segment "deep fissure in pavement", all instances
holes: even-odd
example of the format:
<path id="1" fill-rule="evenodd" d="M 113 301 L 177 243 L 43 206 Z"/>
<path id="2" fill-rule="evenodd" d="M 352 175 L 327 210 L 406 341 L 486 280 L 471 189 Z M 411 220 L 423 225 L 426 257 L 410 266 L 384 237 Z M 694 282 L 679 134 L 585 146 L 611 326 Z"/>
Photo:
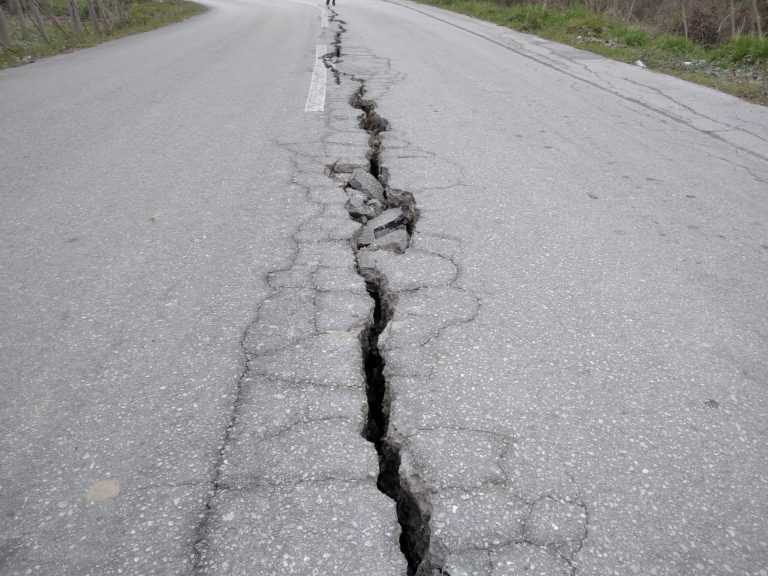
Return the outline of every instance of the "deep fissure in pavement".
<path id="1" fill-rule="evenodd" d="M 382 139 L 381 133 L 389 130 L 389 125 L 388 121 L 380 116 L 375 109 L 376 106 L 374 101 L 364 99 L 365 91 L 365 86 L 362 81 L 360 87 L 355 91 L 349 103 L 355 108 L 360 109 L 363 113 L 360 118 L 360 127 L 369 134 L 369 150 L 367 154 L 367 158 L 369 162 L 369 171 L 375 178 L 381 181 L 381 168 L 379 163 L 379 159 Z M 382 182 L 386 189 L 386 181 Z"/>
<path id="2" fill-rule="evenodd" d="M 383 312 L 382 306 L 380 283 L 368 280 L 366 284 L 367 292 L 374 302 L 374 312 L 373 321 L 366 329 L 361 336 L 368 406 L 368 413 L 363 434 L 366 439 L 376 445 L 377 452 L 381 453 L 381 447 L 388 425 L 388 397 L 386 393 L 386 382 L 383 374 L 384 362 L 378 347 L 378 340 L 382 330 L 389 321 L 389 311 Z"/>
<path id="3" fill-rule="evenodd" d="M 358 195 L 354 204 L 351 195 L 347 207 L 350 216 L 363 225 L 351 240 L 352 248 L 355 253 L 358 273 L 365 281 L 367 291 L 374 303 L 373 317 L 360 334 L 361 351 L 365 376 L 368 412 L 362 434 L 376 449 L 379 461 L 378 489 L 394 501 L 399 524 L 401 528 L 400 548 L 407 562 L 407 576 L 432 576 L 433 568 L 429 553 L 431 504 L 428 491 L 419 475 L 409 468 L 409 474 L 401 475 L 402 453 L 398 441 L 389 433 L 390 391 L 385 375 L 385 361 L 379 346 L 379 338 L 394 314 L 397 297 L 388 291 L 386 278 L 376 270 L 361 266 L 360 257 L 363 250 L 377 249 L 363 243 L 360 237 L 367 225 L 372 225 L 378 216 L 385 217 L 385 222 L 369 231 L 374 243 L 382 236 L 395 235 L 398 239 L 377 248 L 403 253 L 410 243 L 418 216 L 418 212 L 413 195 L 401 190 L 393 190 L 388 187 L 389 173 L 381 164 L 382 133 L 390 129 L 389 122 L 377 113 L 375 100 L 366 99 L 366 82 L 352 75 L 341 72 L 336 66 L 342 54 L 342 37 L 346 30 L 334 10 L 331 20 L 339 26 L 332 43 L 333 49 L 323 60 L 327 68 L 333 72 L 337 85 L 345 77 L 360 84 L 348 101 L 352 107 L 361 111 L 358 126 L 368 134 L 367 167 L 335 164 L 328 166 L 331 176 L 347 175 L 345 190 L 365 191 L 367 183 L 359 181 L 358 170 L 367 173 L 368 184 L 376 188 L 362 204 Z M 385 213 L 391 213 L 393 208 L 398 212 L 394 218 L 386 218 Z M 433 567 L 443 574 L 441 567 Z M 407 237 L 402 237 L 403 229 Z"/>
<path id="4" fill-rule="evenodd" d="M 424 505 L 424 493 L 418 495 L 402 482 L 400 475 L 401 454 L 399 446 L 388 437 L 390 397 L 384 372 L 385 362 L 380 353 L 377 340 L 392 316 L 391 300 L 386 296 L 381 279 L 372 279 L 370 274 L 365 274 L 367 291 L 375 303 L 373 321 L 362 335 L 362 347 L 366 381 L 366 391 L 369 409 L 364 434 L 367 440 L 374 444 L 379 457 L 379 474 L 376 487 L 395 502 L 398 521 L 401 527 L 400 548 L 408 563 L 408 576 L 431 574 L 429 557 L 430 525 L 429 508 Z"/>
<path id="5" fill-rule="evenodd" d="M 400 548 L 407 561 L 409 575 L 425 575 L 431 573 L 429 554 L 430 529 L 429 522 L 431 512 L 425 489 L 417 495 L 410 485 L 402 480 L 400 473 L 401 457 L 400 446 L 388 435 L 389 421 L 390 393 L 384 373 L 385 363 L 379 348 L 379 337 L 393 316 L 396 298 L 386 290 L 386 279 L 377 273 L 358 266 L 358 273 L 365 279 L 367 290 L 374 302 L 373 320 L 360 336 L 366 380 L 366 391 L 368 403 L 368 414 L 364 434 L 367 440 L 374 444 L 379 457 L 379 474 L 377 484 L 379 490 L 395 501 L 398 520 L 401 527 Z M 384 188 L 385 207 L 401 209 L 406 218 L 405 228 L 410 241 L 418 214 L 413 196 L 405 192 L 390 193 L 387 187 L 388 172 L 380 163 L 380 154 L 382 143 L 382 132 L 389 130 L 389 122 L 376 112 L 376 102 L 365 99 L 365 83 L 361 81 L 360 85 L 350 99 L 350 105 L 362 111 L 358 124 L 369 134 L 368 171 Z M 354 248 L 359 256 L 359 249 L 355 244 Z"/>

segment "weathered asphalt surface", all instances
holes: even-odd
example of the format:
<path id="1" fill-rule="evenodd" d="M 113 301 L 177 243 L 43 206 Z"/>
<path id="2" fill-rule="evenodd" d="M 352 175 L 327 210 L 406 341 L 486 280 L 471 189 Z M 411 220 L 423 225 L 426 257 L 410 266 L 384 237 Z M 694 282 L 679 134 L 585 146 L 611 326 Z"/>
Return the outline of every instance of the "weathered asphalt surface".
<path id="1" fill-rule="evenodd" d="M 397 573 L 404 564 L 397 547 L 397 524 L 390 500 L 376 490 L 377 454 L 360 435 L 364 398 L 357 333 L 346 328 L 366 321 L 371 307 L 346 240 L 357 227 L 343 210 L 343 192 L 323 174 L 327 117 L 303 112 L 317 45 L 326 41 L 318 7 L 294 2 L 214 2 L 212 12 L 180 25 L 1 73 L 0 195 L 0 395 L 0 573 L 54 575 L 267 573 L 311 566 L 327 573 Z M 310 339 L 307 353 L 290 350 L 251 366 L 245 361 L 298 331 L 309 318 L 328 341 Z M 219 565 L 220 535 L 236 548 L 240 542 L 228 536 L 228 525 L 248 526 L 254 540 L 243 543 L 242 560 L 232 550 Z M 366 143 L 351 109 L 346 120 L 350 133 L 337 148 L 363 158 Z M 322 427 L 302 446 L 310 417 L 325 418 Z M 296 367 L 296 377 L 280 381 L 280 371 Z M 297 281 L 307 271 L 302 289 L 281 290 Z M 236 414 L 241 426 L 228 429 Z M 324 359 L 332 375 L 321 372 Z"/>
<path id="2" fill-rule="evenodd" d="M 421 478 L 414 484 L 430 514 L 432 566 L 457 574 L 765 574 L 768 569 L 768 429 L 765 416 L 768 405 L 768 111 L 699 87 L 425 7 L 377 2 L 338 8 L 349 25 L 344 42 L 350 65 L 376 72 L 378 112 L 391 121 L 380 162 L 390 170 L 389 187 L 412 192 L 422 213 L 406 256 L 377 256 L 397 309 L 382 338 L 392 402 L 389 436 L 402 446 L 401 476 Z"/>
<path id="3" fill-rule="evenodd" d="M 426 7 L 378 0 L 338 5 L 338 19 L 324 29 L 317 6 L 295 2 L 215 2 L 212 12 L 182 25 L 0 73 L 0 220 L 0 393 L 0 574 L 404 574 L 394 503 L 376 490 L 377 453 L 363 438 L 366 399 L 359 335 L 373 320 L 374 307 L 356 267 L 376 281 L 388 323 L 377 341 L 385 362 L 389 427 L 380 443 L 391 466 L 381 484 L 400 480 L 398 515 L 406 527 L 411 569 L 426 574 L 768 574 L 768 369 L 768 203 L 768 111 L 709 90 Z M 359 226 L 345 212 L 344 174 L 325 175 L 328 163 L 366 165 L 369 142 L 348 102 L 360 85 L 389 123 L 380 154 L 392 200 L 412 193 L 419 210 L 406 254 L 364 248 L 354 257 L 349 241 Z M 324 112 L 303 112 L 317 44 L 330 45 L 339 34 L 338 85 L 329 83 Z"/>

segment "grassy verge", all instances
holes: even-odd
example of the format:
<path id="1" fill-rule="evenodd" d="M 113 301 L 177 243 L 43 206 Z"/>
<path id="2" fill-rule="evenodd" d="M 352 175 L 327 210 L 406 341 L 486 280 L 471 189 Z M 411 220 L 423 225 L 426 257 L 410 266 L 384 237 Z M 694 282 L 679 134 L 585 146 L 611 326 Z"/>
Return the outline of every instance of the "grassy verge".
<path id="1" fill-rule="evenodd" d="M 44 21 L 49 37 L 49 42 L 44 41 L 31 22 L 27 22 L 28 30 L 24 40 L 22 30 L 15 17 L 7 17 L 9 27 L 13 42 L 9 48 L 0 49 L 0 69 L 28 63 L 40 58 L 96 45 L 106 41 L 150 30 L 181 21 L 206 10 L 202 5 L 183 0 L 132 0 L 126 4 L 126 17 L 121 23 L 108 32 L 97 34 L 92 28 L 88 15 L 87 0 L 78 0 L 84 33 L 78 38 L 72 33 L 65 0 L 54 0 L 52 12 L 44 14 Z"/>
<path id="2" fill-rule="evenodd" d="M 698 45 L 681 36 L 658 34 L 639 26 L 632 26 L 578 6 L 562 10 L 551 9 L 540 5 L 517 4 L 509 6 L 485 0 L 418 0 L 423 3 L 441 7 L 504 26 L 597 53 L 616 60 L 632 63 L 640 60 L 647 68 L 676 76 L 726 92 L 755 103 L 768 105 L 768 39 L 742 35 L 721 46 L 707 47 Z"/>

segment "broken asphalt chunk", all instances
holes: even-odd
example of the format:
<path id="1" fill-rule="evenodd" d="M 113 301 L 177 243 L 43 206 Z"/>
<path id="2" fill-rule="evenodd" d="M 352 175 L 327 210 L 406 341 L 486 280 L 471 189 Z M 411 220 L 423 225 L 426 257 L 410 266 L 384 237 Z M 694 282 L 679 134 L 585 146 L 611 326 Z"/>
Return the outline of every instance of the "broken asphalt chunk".
<path id="1" fill-rule="evenodd" d="M 354 189 L 362 192 L 372 199 L 378 200 L 382 205 L 386 204 L 384 192 L 384 188 L 380 182 L 372 175 L 368 172 L 362 169 L 355 169 L 353 173 L 352 177 L 349 181 L 349 186 Z"/>
<path id="2" fill-rule="evenodd" d="M 408 235 L 406 230 L 407 218 L 400 208 L 393 208 L 385 211 L 375 218 L 367 222 L 360 230 L 357 242 L 358 247 L 369 247 L 376 249 L 391 245 L 399 252 L 404 252 L 408 244 Z M 398 232 L 402 232 L 402 234 L 393 234 Z"/>
<path id="3" fill-rule="evenodd" d="M 361 218 L 371 219 L 381 214 L 384 208 L 382 203 L 378 200 L 374 198 L 370 198 L 363 192 L 349 187 L 346 191 L 348 198 L 345 207 L 349 214 L 354 218 L 360 219 Z"/>
<path id="4" fill-rule="evenodd" d="M 381 237 L 377 237 L 367 248 L 371 250 L 389 250 L 401 254 L 405 252 L 408 247 L 409 241 L 409 236 L 404 227 L 393 231 L 389 231 Z"/>
<path id="5" fill-rule="evenodd" d="M 361 166 L 350 163 L 337 163 L 332 165 L 332 172 L 337 173 L 352 174 L 355 170 L 360 169 Z"/>

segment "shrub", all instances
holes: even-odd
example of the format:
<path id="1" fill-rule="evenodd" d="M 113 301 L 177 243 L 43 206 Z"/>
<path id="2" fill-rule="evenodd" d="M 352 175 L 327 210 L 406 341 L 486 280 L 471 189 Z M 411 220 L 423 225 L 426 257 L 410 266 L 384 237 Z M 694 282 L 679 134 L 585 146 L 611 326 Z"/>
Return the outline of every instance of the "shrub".
<path id="1" fill-rule="evenodd" d="M 519 25 L 521 30 L 525 31 L 534 32 L 542 30 L 552 19 L 553 15 L 553 11 L 543 6 L 537 5 L 522 5 L 514 8 L 508 20 L 516 22 Z"/>
<path id="2" fill-rule="evenodd" d="M 601 15 L 594 13 L 589 13 L 579 17 L 572 18 L 565 31 L 570 34 L 576 34 L 584 36 L 595 36 L 600 37 L 604 33 L 606 26 L 605 20 Z"/>
<path id="3" fill-rule="evenodd" d="M 754 62 L 759 61 L 768 61 L 768 38 L 759 38 L 756 36 L 751 35 L 733 38 L 725 47 L 726 57 L 729 61 L 734 63 L 749 60 Z"/>
<path id="4" fill-rule="evenodd" d="M 641 30 L 630 29 L 621 35 L 621 38 L 627 46 L 636 47 L 640 47 L 648 45 L 651 39 L 648 34 Z"/>
<path id="5" fill-rule="evenodd" d="M 719 41 L 719 33 L 717 19 L 715 14 L 711 12 L 705 12 L 700 9 L 696 9 L 689 18 L 688 27 L 688 35 L 689 39 L 703 46 L 708 47 L 715 46 Z"/>
<path id="6" fill-rule="evenodd" d="M 681 36 L 673 35 L 662 35 L 657 38 L 655 43 L 659 48 L 673 52 L 681 55 L 685 55 L 694 52 L 696 48 L 695 44 L 689 40 Z"/>

